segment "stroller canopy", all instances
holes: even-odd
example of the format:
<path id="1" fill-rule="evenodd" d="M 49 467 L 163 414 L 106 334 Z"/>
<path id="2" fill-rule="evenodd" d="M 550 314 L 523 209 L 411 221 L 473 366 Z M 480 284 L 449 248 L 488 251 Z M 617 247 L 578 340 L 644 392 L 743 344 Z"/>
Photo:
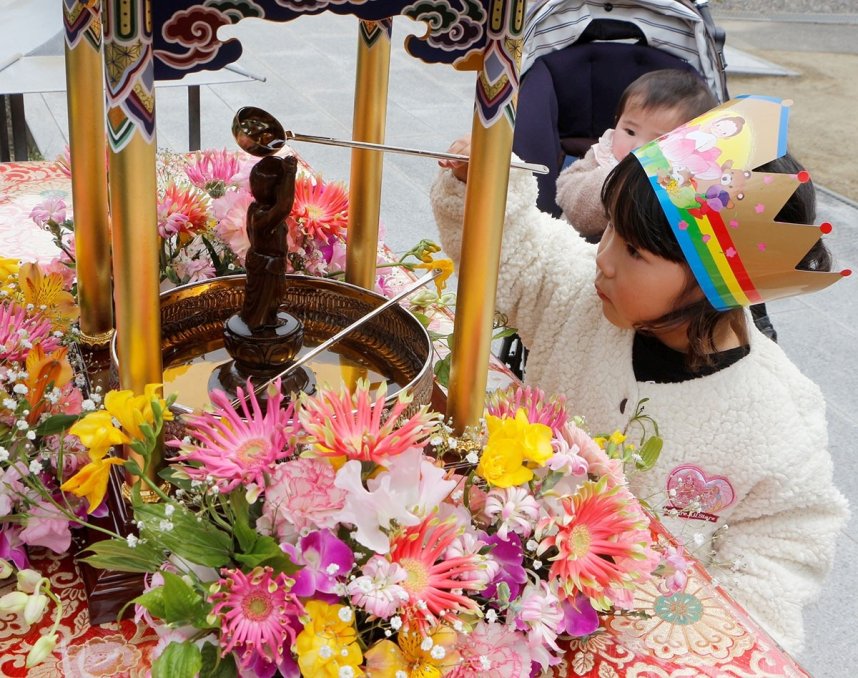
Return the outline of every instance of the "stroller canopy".
<path id="1" fill-rule="evenodd" d="M 686 61 L 704 78 L 719 101 L 726 99 L 726 81 L 719 48 L 703 15 L 691 0 L 621 0 L 615 3 L 591 0 L 545 0 L 530 5 L 526 22 L 521 70 L 523 76 L 537 58 L 576 43 L 592 23 L 605 25 L 630 24 L 637 28 L 639 36 L 648 46 L 664 51 Z"/>

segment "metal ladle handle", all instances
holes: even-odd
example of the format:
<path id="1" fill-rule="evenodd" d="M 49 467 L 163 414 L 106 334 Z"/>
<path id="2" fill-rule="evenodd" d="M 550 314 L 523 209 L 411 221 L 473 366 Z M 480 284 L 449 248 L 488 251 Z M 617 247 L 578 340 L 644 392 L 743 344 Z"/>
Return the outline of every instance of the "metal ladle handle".
<path id="1" fill-rule="evenodd" d="M 470 159 L 467 155 L 444 152 L 440 152 L 359 141 L 338 139 L 329 137 L 299 134 L 286 130 L 286 139 L 327 145 L 348 147 L 369 150 L 379 151 L 439 159 L 457 160 L 466 162 Z M 528 163 L 515 161 L 510 163 L 510 167 L 527 170 L 539 174 L 548 174 L 549 170 L 547 166 L 540 164 Z"/>

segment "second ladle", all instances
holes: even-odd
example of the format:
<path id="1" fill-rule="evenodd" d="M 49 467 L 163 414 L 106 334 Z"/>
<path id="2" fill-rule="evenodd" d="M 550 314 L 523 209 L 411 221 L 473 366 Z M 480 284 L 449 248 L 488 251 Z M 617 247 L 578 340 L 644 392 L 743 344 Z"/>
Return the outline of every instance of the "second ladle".
<path id="1" fill-rule="evenodd" d="M 444 152 L 439 152 L 367 142 L 301 134 L 285 130 L 277 119 L 265 110 L 255 107 L 241 107 L 234 116 L 232 127 L 232 133 L 238 145 L 247 152 L 256 156 L 267 156 L 277 152 L 290 140 L 403 154 L 440 159 L 469 161 L 469 156 Z M 546 174 L 550 171 L 545 165 L 520 162 L 511 162 L 510 167 L 524 169 L 539 174 Z"/>

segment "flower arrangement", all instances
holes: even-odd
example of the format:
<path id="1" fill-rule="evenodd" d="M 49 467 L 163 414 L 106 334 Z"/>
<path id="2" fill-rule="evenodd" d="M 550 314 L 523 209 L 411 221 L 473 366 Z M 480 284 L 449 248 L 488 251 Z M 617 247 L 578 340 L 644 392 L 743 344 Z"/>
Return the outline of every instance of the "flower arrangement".
<path id="1" fill-rule="evenodd" d="M 124 391 L 107 393 L 102 410 L 88 413 L 71 428 L 91 460 L 62 483 L 66 491 L 81 498 L 90 512 L 100 505 L 111 465 L 121 465 L 139 478 L 131 492 L 136 533 L 95 543 L 85 560 L 94 566 L 145 574 L 147 590 L 134 601 L 137 621 L 151 626 L 161 638 L 153 658 L 153 675 L 332 676 L 529 676 L 560 661 L 564 636 L 585 636 L 598 630 L 600 612 L 631 610 L 634 588 L 656 576 L 668 588 L 688 565 L 680 554 L 655 547 L 647 515 L 624 485 L 623 463 L 631 448 L 618 433 L 601 448 L 566 412 L 564 401 L 524 387 L 494 393 L 488 401 L 483 424 L 457 438 L 439 415 L 423 407 L 413 411 L 404 392 L 389 411 L 384 410 L 385 392 L 373 393 L 363 381 L 353 392 L 324 388 L 285 407 L 275 385 L 264 408 L 249 388 L 234 405 L 222 392 L 213 394 L 213 410 L 185 417 L 185 436 L 166 442 L 170 463 L 154 477 L 157 442 L 172 399 L 161 400 L 154 385 L 140 396 Z M 109 446 L 129 443 L 138 461 L 110 456 Z M 142 500 L 145 492 L 159 499 L 156 504 Z"/>

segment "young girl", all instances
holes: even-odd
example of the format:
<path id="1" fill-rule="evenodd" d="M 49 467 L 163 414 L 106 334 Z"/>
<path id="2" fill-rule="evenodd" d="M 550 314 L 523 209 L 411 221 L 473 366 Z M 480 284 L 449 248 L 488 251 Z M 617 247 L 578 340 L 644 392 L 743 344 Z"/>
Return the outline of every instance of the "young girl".
<path id="1" fill-rule="evenodd" d="M 597 243 L 607 225 L 607 219 L 600 199 L 601 189 L 608 174 L 618 162 L 635 149 L 714 107 L 717 101 L 704 81 L 693 72 L 674 69 L 664 69 L 645 74 L 629 85 L 623 93 L 618 105 L 615 128 L 608 130 L 587 152 L 585 156 L 562 171 L 556 182 L 556 201 L 568 221 L 588 240 Z"/>
<path id="2" fill-rule="evenodd" d="M 776 215 L 813 218 L 813 191 L 808 183 L 789 197 L 805 174 L 788 169 L 788 160 L 777 161 L 790 175 L 760 173 L 746 183 L 744 199 L 713 208 L 694 200 L 702 217 L 690 217 L 689 206 L 678 208 L 658 181 L 658 139 L 622 160 L 607 181 L 602 196 L 611 224 L 598 247 L 585 242 L 565 223 L 535 209 L 536 182 L 528 173 L 511 173 L 496 303 L 531 349 L 526 380 L 550 392 L 566 393 L 570 410 L 584 415 L 593 433 L 622 429 L 638 402 L 647 397 L 646 412 L 657 421 L 665 445 L 655 469 L 631 476 L 631 490 L 663 512 L 666 527 L 682 537 L 742 605 L 787 649 L 797 653 L 803 644 L 801 609 L 816 593 L 832 562 L 835 540 L 847 514 L 845 500 L 833 485 L 823 398 L 817 386 L 801 374 L 778 346 L 759 333 L 733 297 L 771 298 L 829 285 L 838 274 L 823 273 L 830 265 L 816 228 L 772 223 Z M 462 167 L 442 172 L 433 187 L 432 202 L 445 250 L 455 258 L 459 255 L 465 186 Z M 731 236 L 735 252 L 725 247 L 719 265 L 730 267 L 741 259 L 758 288 L 714 284 L 698 257 L 712 251 L 704 226 L 717 223 L 716 236 Z M 763 137 L 786 127 L 764 116 L 760 124 L 749 124 L 728 152 L 756 167 L 786 148 Z M 758 262 L 783 250 L 773 245 L 778 237 L 789 252 L 781 276 L 753 278 Z M 812 247 L 802 266 L 819 272 L 800 274 L 792 266 Z M 715 109 L 714 115 L 734 109 L 735 101 Z M 811 278 L 793 285 L 796 274 Z"/>

